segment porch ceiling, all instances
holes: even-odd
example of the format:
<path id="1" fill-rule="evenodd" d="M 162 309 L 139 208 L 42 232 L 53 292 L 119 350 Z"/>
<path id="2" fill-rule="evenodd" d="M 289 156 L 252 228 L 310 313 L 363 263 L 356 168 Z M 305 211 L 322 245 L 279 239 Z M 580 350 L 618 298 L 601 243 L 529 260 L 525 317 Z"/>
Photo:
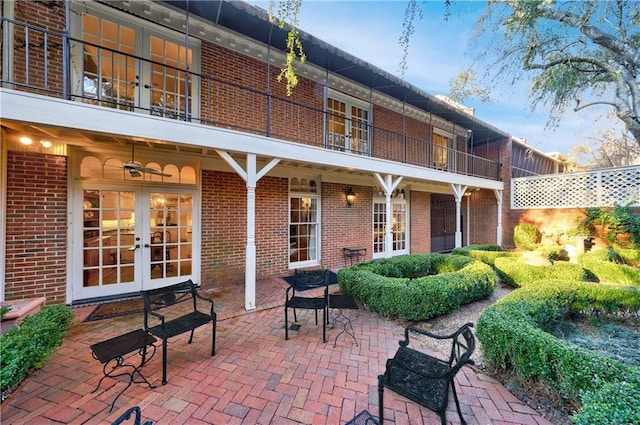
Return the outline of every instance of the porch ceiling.
<path id="1" fill-rule="evenodd" d="M 56 140 L 62 141 L 69 145 L 82 147 L 98 153 L 112 153 L 116 151 L 122 151 L 123 155 L 128 155 L 130 144 L 134 142 L 150 151 L 171 155 L 180 155 L 194 158 L 208 164 L 217 163 L 226 168 L 225 164 L 218 154 L 216 148 L 161 140 L 127 136 L 93 131 L 3 119 L 0 124 L 9 141 L 16 141 L 22 136 L 26 135 L 35 140 L 41 139 Z M 367 186 L 376 184 L 373 171 L 327 164 L 320 164 L 299 159 L 282 158 L 279 164 L 270 175 L 279 176 L 286 176 L 298 173 L 307 173 L 311 171 L 323 176 L 323 181 Z M 418 179 L 404 176 L 403 185 L 410 185 L 413 189 L 437 193 L 451 193 L 450 184 L 426 179 Z M 238 163 L 243 164 L 246 158 L 246 153 L 227 151 Z M 258 164 L 259 170 L 273 158 L 263 155 L 258 157 Z M 42 148 L 22 147 L 27 151 Z M 497 181 L 490 184 L 502 184 Z M 272 139 L 275 143 L 278 139 Z"/>
<path id="2" fill-rule="evenodd" d="M 330 72 L 361 84 L 427 112 L 441 117 L 462 127 L 472 130 L 474 147 L 509 138 L 509 134 L 440 100 L 417 87 L 383 70 L 323 41 L 304 31 L 300 31 L 307 61 L 326 69 Z M 241 1 L 206 1 L 163 0 L 167 4 L 186 12 L 188 7 L 190 13 L 282 51 L 286 50 L 286 31 L 269 22 L 267 11 Z"/>

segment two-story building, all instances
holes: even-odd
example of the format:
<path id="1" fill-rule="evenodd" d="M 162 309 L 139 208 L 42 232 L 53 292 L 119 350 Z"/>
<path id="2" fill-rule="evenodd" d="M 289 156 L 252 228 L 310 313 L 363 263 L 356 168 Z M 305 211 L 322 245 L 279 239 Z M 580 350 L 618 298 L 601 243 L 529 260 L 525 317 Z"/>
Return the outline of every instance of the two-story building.
<path id="1" fill-rule="evenodd" d="M 300 81 L 290 98 L 277 78 L 284 58 L 286 31 L 269 22 L 267 12 L 239 1 L 17 1 L 2 1 L 1 161 L 0 202 L 3 227 L 0 231 L 2 295 L 6 300 L 46 295 L 48 303 L 74 304 L 112 298 L 190 278 L 204 286 L 234 283 L 245 286 L 245 309 L 255 309 L 256 281 L 308 267 L 338 268 L 351 263 L 345 248 L 361 248 L 365 259 L 447 250 L 469 243 L 502 243 L 510 176 L 511 136 L 475 116 L 309 34 L 301 33 L 308 61 L 296 68 Z"/>

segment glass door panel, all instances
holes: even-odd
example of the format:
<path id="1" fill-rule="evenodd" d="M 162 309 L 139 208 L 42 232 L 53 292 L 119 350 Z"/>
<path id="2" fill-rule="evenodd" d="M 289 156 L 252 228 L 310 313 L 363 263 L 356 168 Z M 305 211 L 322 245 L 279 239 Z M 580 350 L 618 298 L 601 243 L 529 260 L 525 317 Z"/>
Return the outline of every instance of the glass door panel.
<path id="1" fill-rule="evenodd" d="M 133 110 L 138 82 L 138 73 L 135 59 L 136 51 L 136 33 L 134 29 L 86 13 L 83 17 L 83 39 L 84 43 L 82 96 L 84 101 L 118 109 Z"/>
<path id="2" fill-rule="evenodd" d="M 407 217 L 406 210 L 406 203 L 402 202 L 398 203 L 393 202 L 392 206 L 393 216 L 392 215 L 393 237 L 393 250 L 394 254 L 399 254 L 406 250 L 406 221 Z"/>
<path id="3" fill-rule="evenodd" d="M 109 285 L 114 285 L 134 286 L 135 276 L 134 254 L 136 243 L 134 236 L 136 223 L 135 212 L 135 193 L 126 191 L 84 190 L 83 209 L 83 287 L 101 287 Z"/>
<path id="4" fill-rule="evenodd" d="M 374 202 L 373 209 L 374 213 L 373 222 L 373 235 L 374 239 L 373 241 L 374 255 L 380 253 L 384 253 L 385 249 L 386 225 L 386 204 L 384 200 L 380 202 Z"/>
<path id="5" fill-rule="evenodd" d="M 184 46 L 155 36 L 150 36 L 150 45 L 151 72 L 150 83 L 144 86 L 150 90 L 151 114 L 170 118 L 183 119 L 187 112 L 185 108 L 187 97 L 185 93 L 190 92 L 191 81 L 187 81 L 186 69 L 192 69 L 192 62 L 193 54 L 192 49 L 186 50 Z M 189 75 L 190 80 L 193 75 Z M 191 100 L 192 93 L 189 94 Z"/>
<path id="6" fill-rule="evenodd" d="M 149 233 L 150 237 L 149 252 L 150 259 L 148 269 L 150 280 L 154 280 L 170 278 L 192 276 L 192 233 L 193 211 L 193 195 L 167 192 L 152 192 L 149 197 Z"/>
<path id="7" fill-rule="evenodd" d="M 328 98 L 328 133 L 327 148 L 337 150 L 344 151 L 346 148 L 347 123 L 346 114 L 346 103 L 334 99 Z"/>
<path id="8" fill-rule="evenodd" d="M 353 153 L 368 155 L 370 154 L 369 141 L 369 124 L 368 111 L 353 105 L 351 108 L 351 124 L 350 145 L 349 147 Z"/>

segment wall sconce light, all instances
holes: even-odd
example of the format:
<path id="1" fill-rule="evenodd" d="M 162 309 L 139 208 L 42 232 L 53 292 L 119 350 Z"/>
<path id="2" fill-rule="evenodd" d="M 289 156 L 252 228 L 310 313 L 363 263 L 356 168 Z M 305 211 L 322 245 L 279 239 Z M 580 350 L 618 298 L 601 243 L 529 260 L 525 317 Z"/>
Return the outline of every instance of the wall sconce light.
<path id="1" fill-rule="evenodd" d="M 345 191 L 346 198 L 346 202 L 348 207 L 351 207 L 355 201 L 355 193 L 354 193 L 352 188 L 347 188 Z"/>

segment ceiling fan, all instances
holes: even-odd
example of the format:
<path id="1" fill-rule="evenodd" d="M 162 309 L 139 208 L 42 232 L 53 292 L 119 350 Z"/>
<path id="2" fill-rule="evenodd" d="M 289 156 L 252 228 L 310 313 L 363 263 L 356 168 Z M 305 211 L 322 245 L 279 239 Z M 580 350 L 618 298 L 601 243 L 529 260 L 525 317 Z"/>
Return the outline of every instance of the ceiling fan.
<path id="1" fill-rule="evenodd" d="M 171 174 L 164 173 L 158 170 L 151 168 L 144 167 L 141 163 L 135 161 L 134 151 L 136 142 L 132 141 L 131 146 L 132 146 L 131 153 L 131 161 L 123 163 L 123 168 L 128 171 L 132 177 L 140 177 L 144 173 L 158 175 L 166 177 L 171 177 Z"/>

